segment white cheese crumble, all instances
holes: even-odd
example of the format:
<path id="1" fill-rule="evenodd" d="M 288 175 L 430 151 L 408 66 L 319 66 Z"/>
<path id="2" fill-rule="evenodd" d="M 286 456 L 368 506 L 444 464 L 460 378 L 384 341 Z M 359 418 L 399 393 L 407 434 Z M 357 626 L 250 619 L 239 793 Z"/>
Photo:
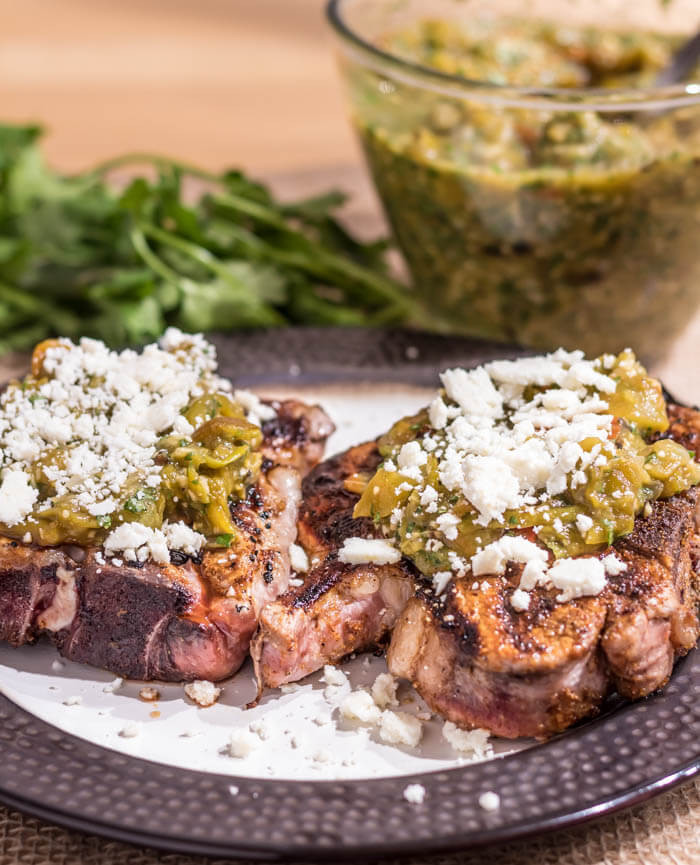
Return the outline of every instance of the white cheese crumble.
<path id="1" fill-rule="evenodd" d="M 555 598 L 560 602 L 566 602 L 576 598 L 601 594 L 607 583 L 606 573 L 621 573 L 625 566 L 612 555 L 602 560 L 593 557 L 561 558 L 548 567 L 548 551 L 522 537 L 506 535 L 482 549 L 472 557 L 472 569 L 475 576 L 483 574 L 503 574 L 508 562 L 525 563 L 519 587 L 511 598 L 511 604 L 515 610 L 527 609 L 530 601 L 527 592 L 539 585 L 559 589 L 560 593 Z M 610 564 L 604 564 L 610 558 Z"/>
<path id="2" fill-rule="evenodd" d="M 498 810 L 500 807 L 500 796 L 496 793 L 492 791 L 488 791 L 481 794 L 478 799 L 478 803 L 482 809 L 488 812 L 492 812 Z"/>
<path id="3" fill-rule="evenodd" d="M 464 730 L 458 727 L 452 721 L 445 721 L 442 730 L 442 736 L 451 746 L 455 750 L 459 752 L 472 755 L 477 761 L 493 756 L 493 750 L 490 744 L 490 732 L 484 729 Z"/>
<path id="4" fill-rule="evenodd" d="M 426 795 L 426 790 L 424 786 L 420 784 L 410 784 L 403 790 L 403 798 L 411 804 L 422 804 Z"/>
<path id="5" fill-rule="evenodd" d="M 244 390 L 235 390 L 233 394 L 234 398 L 245 410 L 247 420 L 252 423 L 259 426 L 264 422 L 273 419 L 276 415 L 275 410 L 270 406 L 263 403 L 254 393 Z"/>
<path id="6" fill-rule="evenodd" d="M 117 677 L 111 682 L 105 685 L 104 685 L 102 689 L 104 693 L 113 693 L 120 688 L 123 684 L 123 678 Z"/>
<path id="7" fill-rule="evenodd" d="M 444 593 L 448 585 L 451 581 L 453 577 L 452 571 L 439 571 L 432 575 L 432 582 L 435 595 L 439 597 Z"/>
<path id="8" fill-rule="evenodd" d="M 120 525 L 109 534 L 104 542 L 104 551 L 107 556 L 114 556 L 118 553 L 122 554 L 121 558 L 127 561 L 144 562 L 149 559 L 161 564 L 166 564 L 170 562 L 170 553 L 164 532 L 158 529 L 154 529 L 137 522 L 131 522 Z"/>
<path id="9" fill-rule="evenodd" d="M 341 562 L 352 564 L 359 564 L 372 563 L 381 565 L 397 563 L 401 558 L 401 553 L 394 546 L 384 539 L 369 539 L 358 537 L 346 538 L 343 545 L 339 552 L 338 557 Z"/>
<path id="10" fill-rule="evenodd" d="M 330 686 L 342 687 L 348 684 L 348 677 L 344 672 L 334 665 L 326 664 L 323 669 L 323 673 L 321 680 Z"/>
<path id="11" fill-rule="evenodd" d="M 397 712 L 390 710 L 386 710 L 382 713 L 379 725 L 379 734 L 381 739 L 389 744 L 400 745 L 411 747 L 417 747 L 422 737 L 423 729 L 421 721 L 414 716 L 404 712 Z"/>
<path id="12" fill-rule="evenodd" d="M 374 725 L 378 724 L 381 718 L 381 711 L 367 690 L 358 689 L 350 693 L 343 701 L 340 707 L 340 715 L 347 720 L 369 725 Z"/>
<path id="13" fill-rule="evenodd" d="M 584 596 L 598 595 L 606 586 L 605 567 L 599 559 L 586 557 L 587 558 L 575 558 L 561 559 L 554 563 L 549 569 L 546 576 L 548 582 L 561 591 L 556 597 L 557 601 L 564 602 Z"/>
<path id="14" fill-rule="evenodd" d="M 209 707 L 215 704 L 223 691 L 210 681 L 204 680 L 199 680 L 185 684 L 184 690 L 187 697 L 201 707 Z"/>
<path id="15" fill-rule="evenodd" d="M 425 464 L 427 460 L 427 453 L 421 447 L 419 441 L 411 441 L 404 444 L 400 450 L 397 459 L 398 466 L 401 473 L 403 470 L 421 466 Z"/>
<path id="16" fill-rule="evenodd" d="M 548 552 L 534 543 L 520 536 L 512 536 L 506 535 L 477 552 L 471 559 L 472 571 L 475 577 L 485 574 L 503 574 L 508 562 L 525 563 L 530 573 L 541 573 L 548 560 Z"/>
<path id="17" fill-rule="evenodd" d="M 189 555 L 195 555 L 202 549 L 206 542 L 205 536 L 195 531 L 184 523 L 180 521 L 173 523 L 165 522 L 162 528 L 162 532 L 165 537 L 168 548 L 172 550 L 177 550 Z"/>
<path id="18" fill-rule="evenodd" d="M 529 607 L 531 598 L 529 593 L 521 589 L 516 589 L 511 596 L 510 602 L 513 609 L 519 612 L 526 611 Z"/>
<path id="19" fill-rule="evenodd" d="M 140 726 L 135 723 L 126 723 L 119 732 L 119 736 L 123 738 L 134 738 L 138 736 L 140 732 Z"/>
<path id="20" fill-rule="evenodd" d="M 295 573 L 304 573 L 308 571 L 309 567 L 309 560 L 304 548 L 295 543 L 292 543 L 289 548 L 291 568 Z"/>
<path id="21" fill-rule="evenodd" d="M 578 514 L 575 521 L 578 529 L 581 534 L 585 538 L 586 533 L 592 528 L 593 524 L 593 519 L 588 516 L 584 514 Z"/>
<path id="22" fill-rule="evenodd" d="M 230 391 L 230 384 L 217 377 L 215 348 L 200 335 L 187 335 L 171 327 L 157 344 L 147 345 L 141 353 L 128 349 L 121 352 L 110 351 L 102 342 L 84 337 L 77 344 L 63 338 L 44 352 L 40 383 L 28 386 L 12 385 L 0 396 L 0 522 L 13 526 L 32 514 L 52 507 L 57 500 L 68 501 L 72 510 L 103 519 L 107 525 L 111 515 L 122 507 L 129 490 L 159 487 L 162 468 L 155 459 L 158 439 L 171 432 L 188 440 L 195 428 L 181 413 L 193 400 L 207 391 Z M 149 557 L 160 563 L 169 562 L 168 548 L 194 554 L 202 547 L 203 537 L 182 523 L 164 524 L 162 531 L 135 535 L 137 523 L 119 525 L 109 538 L 108 551 L 124 553 L 123 559 L 141 561 Z M 253 423 L 274 416 L 274 410 L 243 390 L 234 395 Z M 34 486 L 33 466 L 41 459 L 49 493 L 42 493 Z M 61 447 L 61 460 L 53 459 L 56 448 Z"/>
<path id="23" fill-rule="evenodd" d="M 0 521 L 11 527 L 23 521 L 31 512 L 38 498 L 38 491 L 30 485 L 30 476 L 24 471 L 20 469 L 6 469 L 3 473 L 0 489 Z"/>
<path id="24" fill-rule="evenodd" d="M 377 676 L 372 686 L 371 693 L 375 703 L 379 707 L 383 709 L 389 707 L 397 707 L 399 703 L 396 695 L 398 686 L 397 680 L 389 673 L 382 673 Z"/>
<path id="25" fill-rule="evenodd" d="M 608 576 L 618 576 L 623 573 L 628 569 L 627 563 L 617 558 L 616 554 L 610 554 L 602 558 L 602 561 L 605 571 Z"/>

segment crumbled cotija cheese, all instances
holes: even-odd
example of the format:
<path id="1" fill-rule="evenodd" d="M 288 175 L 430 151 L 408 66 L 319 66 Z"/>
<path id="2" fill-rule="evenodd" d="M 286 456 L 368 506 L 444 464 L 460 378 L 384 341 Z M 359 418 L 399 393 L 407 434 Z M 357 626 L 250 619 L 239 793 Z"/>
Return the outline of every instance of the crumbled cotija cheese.
<path id="1" fill-rule="evenodd" d="M 547 563 L 549 554 L 546 550 L 522 537 L 507 535 L 487 546 L 472 557 L 472 568 L 474 575 L 503 573 L 508 562 L 525 563 L 519 587 L 511 597 L 511 603 L 515 610 L 526 610 L 530 601 L 527 592 L 539 585 L 562 590 L 555 598 L 562 603 L 579 597 L 598 595 L 606 587 L 606 572 L 612 574 L 620 573 L 627 567 L 612 555 L 602 560 L 592 557 L 564 558 L 555 561 L 550 567 Z"/>
<path id="2" fill-rule="evenodd" d="M 199 680 L 185 684 L 184 689 L 187 696 L 194 702 L 201 707 L 208 707 L 214 705 L 220 697 L 222 690 L 211 682 L 206 680 Z"/>
<path id="3" fill-rule="evenodd" d="M 586 558 L 560 559 L 549 568 L 546 575 L 547 580 L 556 588 L 561 590 L 556 599 L 561 602 L 566 602 L 572 599 L 588 595 L 598 595 L 606 586 L 605 567 L 599 559 L 587 557 Z"/>
<path id="4" fill-rule="evenodd" d="M 346 538 L 343 545 L 339 552 L 338 557 L 341 562 L 352 564 L 359 564 L 372 563 L 381 565 L 399 562 L 402 554 L 387 541 L 382 539 L 369 539 L 358 537 Z"/>
<path id="5" fill-rule="evenodd" d="M 127 723 L 119 732 L 119 736 L 123 738 L 134 738 L 138 736 L 140 732 L 140 726 L 135 723 Z"/>
<path id="6" fill-rule="evenodd" d="M 422 723 L 414 716 L 404 712 L 398 712 L 386 710 L 382 713 L 379 725 L 379 734 L 381 739 L 390 744 L 403 745 L 415 748 L 421 740 L 423 731 Z"/>
<path id="7" fill-rule="evenodd" d="M 489 731 L 484 729 L 464 730 L 456 726 L 453 722 L 445 721 L 442 730 L 443 737 L 451 746 L 455 750 L 467 754 L 471 754 L 477 761 L 493 756 L 493 749 L 489 742 L 490 736 Z"/>
<path id="8" fill-rule="evenodd" d="M 340 712 L 343 717 L 348 720 L 370 725 L 374 725 L 380 722 L 381 716 L 381 711 L 376 704 L 368 691 L 359 689 L 352 692 L 344 699 L 340 707 Z"/>
<path id="9" fill-rule="evenodd" d="M 604 566 L 606 574 L 610 576 L 618 576 L 623 573 L 628 569 L 628 564 L 617 558 L 616 554 L 609 554 L 601 559 Z"/>
<path id="10" fill-rule="evenodd" d="M 492 791 L 488 791 L 481 794 L 478 800 L 480 807 L 484 810 L 490 812 L 498 810 L 500 806 L 500 799 L 499 795 Z"/>
<path id="11" fill-rule="evenodd" d="M 2 477 L 2 483 L 0 487 L 0 521 L 10 526 L 20 523 L 30 514 L 38 497 L 38 491 L 30 485 L 30 477 L 25 471 L 17 469 L 4 469 Z"/>
<path id="12" fill-rule="evenodd" d="M 526 611 L 529 607 L 531 599 L 529 593 L 521 589 L 516 589 L 511 596 L 510 601 L 512 608 L 519 612 Z"/>
<path id="13" fill-rule="evenodd" d="M 432 429 L 418 440 L 402 444 L 396 455 L 397 468 L 407 477 L 396 492 L 416 490 L 425 513 L 436 514 L 429 525 L 448 543 L 458 538 L 464 511 L 451 508 L 462 496 L 475 510 L 474 524 L 508 529 L 505 513 L 543 504 L 586 480 L 589 467 L 605 462 L 615 451 L 610 438 L 613 420 L 607 397 L 617 389 L 603 362 L 586 360 L 582 352 L 559 350 L 545 356 L 489 363 L 474 369 L 447 369 L 441 376 L 444 392 L 429 405 L 428 415 Z M 475 574 L 502 573 L 508 561 L 525 564 L 524 591 L 544 580 L 549 552 L 522 538 L 506 538 L 501 549 L 492 546 L 478 552 L 471 562 Z M 426 481 L 421 471 L 430 453 L 437 462 L 437 473 L 442 493 Z M 450 558 L 451 576 L 465 576 L 469 566 L 460 555 Z M 433 575 L 436 594 L 442 594 L 450 577 L 445 569 Z M 580 514 L 576 526 L 583 536 L 594 523 L 590 517 Z M 401 525 L 404 508 L 396 508 L 390 519 L 392 529 Z M 586 592 L 597 590 L 595 578 L 582 578 L 580 584 Z M 516 606 L 526 603 L 523 595 L 516 595 Z M 564 528 L 559 520 L 554 527 Z"/>
<path id="14" fill-rule="evenodd" d="M 53 499 L 41 499 L 39 490 L 33 486 L 30 469 L 34 463 L 60 447 L 65 449 L 65 460 L 47 460 L 44 471 L 58 498 L 69 494 L 76 508 L 96 517 L 107 517 L 120 507 L 128 489 L 159 486 L 161 469 L 155 460 L 157 440 L 170 431 L 187 439 L 195 430 L 180 412 L 206 390 L 230 390 L 230 385 L 217 377 L 215 348 L 200 335 L 187 335 L 171 327 L 157 344 L 147 345 L 141 353 L 131 350 L 111 351 L 101 342 L 84 337 L 77 345 L 64 338 L 46 350 L 42 366 L 49 377 L 36 387 L 9 386 L 0 397 L 0 521 L 11 526 L 23 521 L 35 508 L 51 508 Z M 144 561 L 147 556 L 161 563 L 169 562 L 168 549 L 194 554 L 202 547 L 203 537 L 182 523 L 165 524 L 162 529 L 136 535 L 138 522 L 118 526 L 108 540 L 107 551 L 123 553 L 127 561 Z M 234 394 L 254 423 L 275 414 L 252 394 L 240 391 Z"/>
<path id="15" fill-rule="evenodd" d="M 307 572 L 309 568 L 309 562 L 308 557 L 303 547 L 295 543 L 292 543 L 289 548 L 291 568 L 294 572 L 301 573 Z"/>
<path id="16" fill-rule="evenodd" d="M 382 673 L 377 676 L 372 686 L 371 693 L 375 703 L 379 708 L 397 707 L 399 704 L 396 694 L 398 686 L 397 680 L 389 673 Z"/>
<path id="17" fill-rule="evenodd" d="M 420 784 L 410 784 L 403 790 L 403 798 L 408 802 L 412 804 L 422 804 L 426 795 L 426 791 L 424 786 Z"/>

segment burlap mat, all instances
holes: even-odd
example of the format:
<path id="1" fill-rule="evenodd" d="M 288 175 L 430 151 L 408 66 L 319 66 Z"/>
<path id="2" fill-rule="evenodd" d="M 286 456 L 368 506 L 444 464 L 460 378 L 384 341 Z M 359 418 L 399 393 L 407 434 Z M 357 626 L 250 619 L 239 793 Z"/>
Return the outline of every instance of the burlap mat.
<path id="1" fill-rule="evenodd" d="M 700 780 L 696 780 L 636 808 L 576 830 L 562 832 L 518 844 L 508 844 L 472 854 L 442 856 L 431 859 L 412 859 L 405 862 L 435 865 L 546 865 L 700 865 Z M 0 865 L 157 865 L 202 865 L 233 860 L 208 860 L 197 857 L 160 853 L 64 830 L 0 807 Z M 361 865 L 371 865 L 366 859 Z"/>

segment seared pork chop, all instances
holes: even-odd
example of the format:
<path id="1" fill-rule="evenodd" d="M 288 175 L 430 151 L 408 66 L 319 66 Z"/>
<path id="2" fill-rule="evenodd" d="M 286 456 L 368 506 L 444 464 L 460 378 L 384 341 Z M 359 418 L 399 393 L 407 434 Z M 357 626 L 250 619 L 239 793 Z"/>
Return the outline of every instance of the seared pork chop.
<path id="1" fill-rule="evenodd" d="M 529 609 L 516 612 L 508 600 L 519 583 L 523 565 L 510 565 L 504 576 L 456 579 L 450 586 L 444 599 L 436 600 L 427 588 L 420 589 L 405 608 L 394 631 L 387 660 L 393 674 L 410 680 L 431 708 L 462 727 L 483 727 L 502 737 L 546 737 L 597 711 L 606 696 L 614 690 L 624 697 L 640 698 L 666 685 L 675 660 L 693 647 L 700 633 L 697 559 L 692 554 L 698 533 L 700 495 L 697 487 L 668 499 L 655 501 L 648 516 L 637 518 L 634 531 L 600 554 L 614 553 L 628 568 L 610 579 L 602 594 L 561 603 L 555 602 L 556 590 L 538 587 L 532 591 Z M 700 413 L 670 404 L 671 426 L 668 435 L 693 450 L 700 433 Z"/>
<path id="2" fill-rule="evenodd" d="M 97 550 L 77 547 L 43 548 L 0 538 L 0 637 L 16 646 L 30 642 L 43 632 L 49 635 L 65 658 L 98 666 L 129 678 L 177 681 L 200 679 L 221 680 L 236 671 L 244 659 L 262 607 L 286 589 L 289 576 L 289 547 L 295 536 L 302 474 L 317 461 L 333 426 L 321 409 L 293 401 L 276 404 L 277 416 L 263 424 L 265 464 L 260 478 L 245 500 L 232 506 L 232 517 L 240 533 L 233 548 L 206 551 L 195 559 L 174 551 L 169 564 L 106 561 Z"/>
<path id="3" fill-rule="evenodd" d="M 414 568 L 406 561 L 388 565 L 349 565 L 338 561 L 338 550 L 348 536 L 381 537 L 379 530 L 367 519 L 354 519 L 352 515 L 358 496 L 345 488 L 345 479 L 356 473 L 373 473 L 381 457 L 373 442 L 350 449 L 316 467 L 304 480 L 298 532 L 300 542 L 308 554 L 312 567 L 302 587 L 293 588 L 263 609 L 251 649 L 260 688 L 273 687 L 302 678 L 327 663 L 334 662 L 353 652 L 375 648 L 391 629 L 414 588 Z"/>
<path id="4" fill-rule="evenodd" d="M 446 718 L 465 728 L 483 727 L 502 737 L 548 736 L 597 711 L 605 698 L 614 690 L 624 697 L 639 698 L 666 684 L 675 659 L 689 651 L 698 638 L 700 493 L 697 487 L 666 500 L 655 501 L 648 516 L 636 519 L 635 530 L 599 555 L 614 553 L 628 568 L 610 579 L 603 594 L 557 603 L 557 590 L 539 586 L 531 591 L 528 610 L 516 611 L 509 600 L 519 583 L 523 565 L 510 564 L 504 575 L 455 579 L 440 600 L 406 560 L 396 565 L 349 565 L 339 562 L 338 551 L 347 537 L 381 537 L 373 522 L 351 516 L 360 496 L 347 490 L 344 482 L 355 473 L 371 474 L 381 460 L 375 442 L 353 448 L 317 466 L 305 481 L 298 535 L 314 564 L 302 588 L 291 590 L 263 610 L 251 649 L 260 687 L 272 687 L 300 678 L 350 652 L 373 647 L 393 628 L 387 659 L 392 674 L 410 680 L 430 706 Z M 671 425 L 666 434 L 692 451 L 700 452 L 700 414 L 672 403 L 668 408 Z"/>

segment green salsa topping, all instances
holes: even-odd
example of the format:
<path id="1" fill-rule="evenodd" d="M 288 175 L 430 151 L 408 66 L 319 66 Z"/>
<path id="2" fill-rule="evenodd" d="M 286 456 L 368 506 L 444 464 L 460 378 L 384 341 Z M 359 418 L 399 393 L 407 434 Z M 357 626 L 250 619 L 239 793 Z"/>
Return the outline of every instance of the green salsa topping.
<path id="1" fill-rule="evenodd" d="M 244 498 L 261 473 L 262 447 L 262 428 L 246 419 L 246 411 L 232 393 L 219 390 L 220 381 L 207 369 L 196 370 L 201 358 L 190 345 L 176 346 L 181 368 L 156 367 L 151 377 L 164 382 L 156 388 L 152 405 L 171 392 L 169 381 L 183 370 L 192 393 L 174 391 L 174 398 L 186 404 L 175 413 L 175 419 L 159 423 L 163 433 L 157 436 L 158 422 L 143 427 L 118 426 L 104 439 L 95 439 L 93 430 L 110 423 L 117 412 L 129 409 L 129 400 L 114 399 L 103 374 L 92 375 L 72 392 L 72 399 L 85 399 L 90 408 L 83 410 L 60 398 L 63 379 L 52 375 L 44 366 L 46 353 L 55 350 L 78 353 L 78 346 L 49 340 L 35 348 L 31 375 L 10 385 L 3 397 L 0 431 L 14 423 L 14 436 L 24 428 L 13 420 L 27 403 L 37 410 L 47 405 L 47 415 L 60 409 L 73 420 L 71 439 L 51 446 L 52 428 L 26 435 L 29 448 L 38 440 L 44 442 L 37 458 L 21 463 L 23 478 L 36 500 L 22 518 L 0 522 L 0 534 L 48 546 L 72 542 L 84 546 L 102 543 L 110 532 L 124 523 L 136 522 L 155 530 L 179 521 L 206 537 L 209 545 L 228 547 L 237 536 L 230 505 Z M 145 449 L 145 468 L 120 476 L 120 470 L 139 445 Z M 107 448 L 118 448 L 110 470 Z M 89 491 L 102 484 L 102 494 L 90 499 Z M 86 438 L 76 433 L 81 420 L 85 422 Z M 107 500 L 105 514 L 91 505 Z M 9 470 L 13 469 L 5 448 L 3 459 Z M 54 384 L 59 397 L 51 404 Z M 147 384 L 149 376 L 136 372 Z M 206 343 L 201 356 L 206 360 Z"/>
<path id="2" fill-rule="evenodd" d="M 558 558 L 595 553 L 633 530 L 635 519 L 656 499 L 667 498 L 700 483 L 700 468 L 693 453 L 674 440 L 662 437 L 670 425 L 659 381 L 650 377 L 629 351 L 609 360 L 606 373 L 615 383 L 615 391 L 603 394 L 588 386 L 587 394 L 604 401 L 603 414 L 610 415 L 607 440 L 594 435 L 577 441 L 587 466 L 578 475 L 573 466 L 560 493 L 551 495 L 538 488 L 528 504 L 504 511 L 501 519 L 484 521 L 461 489 L 444 485 L 440 465 L 450 440 L 450 425 L 438 430 L 431 425 L 428 409 L 398 421 L 378 442 L 383 461 L 373 477 L 351 477 L 348 487 L 362 493 L 353 515 L 371 518 L 396 540 L 398 547 L 428 576 L 454 567 L 454 555 L 466 562 L 481 548 L 510 532 L 533 534 Z M 400 451 L 409 442 L 420 442 L 425 455 L 423 464 L 407 476 L 400 468 Z M 529 384 L 523 396 L 533 404 L 547 388 Z M 456 531 L 445 531 L 439 526 L 442 513 L 455 517 Z M 506 432 L 513 424 L 514 413 L 508 409 L 500 421 Z M 445 404 L 459 418 L 458 406 L 442 391 Z M 425 489 L 432 488 L 434 504 L 426 506 Z M 593 363 L 602 372 L 603 357 Z M 470 420 L 469 411 L 460 414 Z M 594 452 L 596 459 L 585 459 Z"/>
<path id="3" fill-rule="evenodd" d="M 464 96 L 443 94 L 348 61 L 346 65 L 354 117 L 377 188 L 412 274 L 416 291 L 437 327 L 544 348 L 582 348 L 591 356 L 632 345 L 644 359 L 659 358 L 700 299 L 700 258 L 696 251 L 700 230 L 700 104 L 662 112 L 645 110 L 585 111 L 586 101 L 562 107 L 527 107 L 525 99 L 500 106 L 499 91 L 465 87 Z M 538 93 L 545 88 L 636 88 L 649 85 L 681 38 L 642 32 L 618 32 L 523 21 L 465 21 L 425 20 L 378 40 L 379 48 L 421 66 L 491 85 L 533 88 L 541 106 L 549 102 Z"/>

